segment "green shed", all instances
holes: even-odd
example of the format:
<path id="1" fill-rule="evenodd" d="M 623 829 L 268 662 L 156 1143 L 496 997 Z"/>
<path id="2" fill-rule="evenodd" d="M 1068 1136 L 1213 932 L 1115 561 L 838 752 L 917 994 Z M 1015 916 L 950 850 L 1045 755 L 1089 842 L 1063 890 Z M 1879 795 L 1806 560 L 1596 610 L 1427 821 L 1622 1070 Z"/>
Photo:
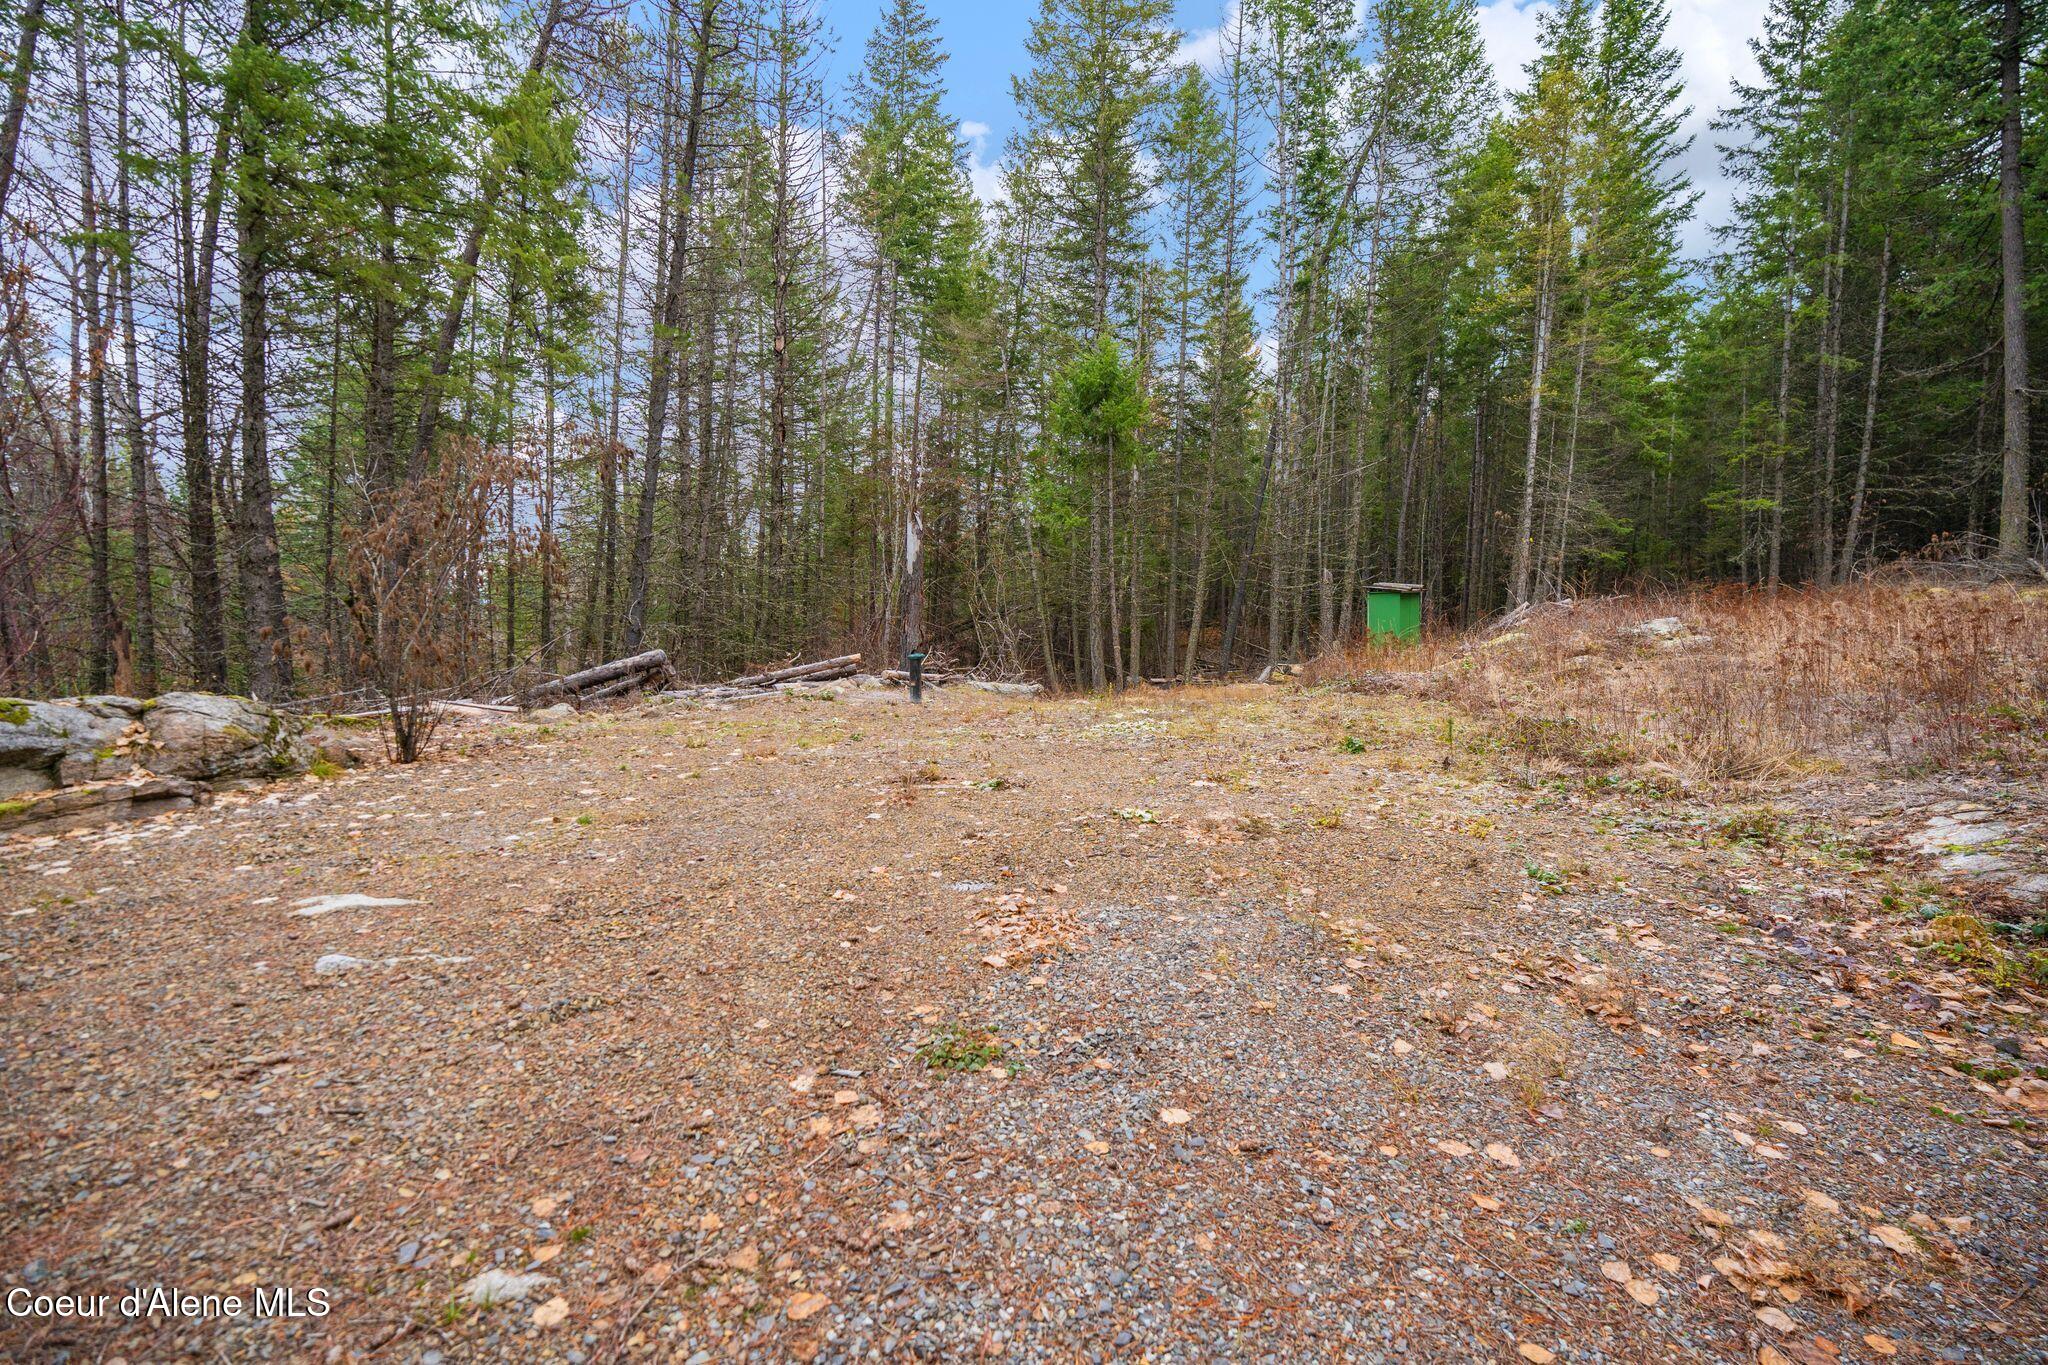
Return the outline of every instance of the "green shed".
<path id="1" fill-rule="evenodd" d="M 1421 632 L 1422 587 L 1418 584 L 1380 582 L 1370 585 L 1367 598 L 1366 624 L 1370 637 L 1392 636 L 1405 641 L 1418 640 Z"/>

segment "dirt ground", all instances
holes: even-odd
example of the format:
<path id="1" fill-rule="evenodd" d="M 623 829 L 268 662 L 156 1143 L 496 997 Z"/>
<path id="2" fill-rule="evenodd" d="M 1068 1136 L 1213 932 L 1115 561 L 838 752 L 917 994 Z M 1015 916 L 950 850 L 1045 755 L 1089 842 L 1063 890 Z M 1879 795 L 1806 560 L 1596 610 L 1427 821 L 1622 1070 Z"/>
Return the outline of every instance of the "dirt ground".
<path id="1" fill-rule="evenodd" d="M 1918 853 L 1900 841 L 1942 802 L 1973 802 L 2038 832 L 2040 794 L 2017 784 L 1815 782 L 1773 797 L 1783 815 L 1751 819 L 1752 794 L 1688 794 L 1514 772 L 1459 719 L 1415 699 L 1247 687 L 1072 702 L 949 694 L 920 709 L 872 692 L 716 711 L 674 706 L 461 733 L 429 763 L 278 784 L 148 822 L 0 846 L 0 1282 L 40 1294 L 119 1294 L 132 1283 L 214 1295 L 326 1290 L 326 1314 L 64 1318 L 0 1312 L 0 1357 L 27 1360 L 903 1359 L 2038 1360 L 2047 1349 L 2044 1002 L 1916 950 Z"/>

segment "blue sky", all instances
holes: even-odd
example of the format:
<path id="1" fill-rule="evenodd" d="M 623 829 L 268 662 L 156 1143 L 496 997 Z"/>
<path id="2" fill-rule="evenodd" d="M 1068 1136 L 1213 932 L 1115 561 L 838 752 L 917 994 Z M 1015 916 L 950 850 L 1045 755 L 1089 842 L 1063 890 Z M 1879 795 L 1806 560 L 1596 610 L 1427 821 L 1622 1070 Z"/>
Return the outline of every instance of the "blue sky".
<path id="1" fill-rule="evenodd" d="M 1760 31 L 1767 0 L 1670 0 L 1671 21 L 1666 41 L 1681 53 L 1687 101 L 1694 109 L 1684 128 L 1696 142 L 1683 164 L 1702 196 L 1696 220 L 1685 233 L 1684 250 L 1694 258 L 1709 250 L 1710 226 L 1727 221 L 1731 202 L 1708 123 L 1730 96 L 1732 81 L 1755 75 L 1746 41 Z M 925 0 L 949 53 L 946 107 L 969 136 L 979 191 L 991 193 L 1004 138 L 1017 123 L 1009 79 L 1026 65 L 1024 46 L 1037 0 Z M 1539 18 L 1550 0 L 1481 0 L 1478 20 L 1499 80 L 1505 89 L 1519 85 L 1522 68 L 1535 53 Z M 834 68 L 841 82 L 857 67 L 883 0 L 823 0 L 821 8 L 840 45 Z M 1183 51 L 1193 57 L 1213 50 L 1213 36 L 1231 0 L 1177 0 L 1174 14 L 1187 39 Z"/>

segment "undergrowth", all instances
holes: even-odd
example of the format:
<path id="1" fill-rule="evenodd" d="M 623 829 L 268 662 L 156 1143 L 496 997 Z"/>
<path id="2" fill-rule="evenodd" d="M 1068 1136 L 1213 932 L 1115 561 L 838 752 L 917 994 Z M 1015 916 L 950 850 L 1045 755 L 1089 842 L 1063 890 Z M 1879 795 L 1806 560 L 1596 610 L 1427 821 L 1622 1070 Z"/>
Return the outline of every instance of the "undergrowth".
<path id="1" fill-rule="evenodd" d="M 1369 644 L 1320 660 L 1311 671 L 1315 682 L 1362 690 L 1393 676 L 1489 722 L 1492 750 L 1528 768 L 1666 768 L 1700 780 L 1781 778 L 1814 771 L 1886 770 L 1909 773 L 1977 763 L 2022 773 L 2048 767 L 2048 587 L 1866 583 L 1829 590 L 1700 589 L 1547 605 L 1509 631 L 1435 635 L 1416 645 Z M 1669 640 L 1630 634 L 1641 622 L 1675 616 L 1685 628 Z"/>

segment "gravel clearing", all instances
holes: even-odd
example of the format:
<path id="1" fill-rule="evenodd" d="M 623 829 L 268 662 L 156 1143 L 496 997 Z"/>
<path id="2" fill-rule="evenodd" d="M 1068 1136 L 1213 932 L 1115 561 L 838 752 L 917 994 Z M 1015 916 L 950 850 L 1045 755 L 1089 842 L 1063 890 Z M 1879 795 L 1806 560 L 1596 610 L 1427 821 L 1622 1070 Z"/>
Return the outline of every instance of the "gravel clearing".
<path id="1" fill-rule="evenodd" d="M 675 705 L 462 732 L 429 763 L 274 785 L 141 823 L 0 843 L 0 1281 L 41 1293 L 327 1291 L 327 1316 L 0 1316 L 0 1356 L 15 1359 L 541 1360 L 1142 1359 L 1169 1360 L 2042 1360 L 2048 1049 L 2038 996 L 1988 986 L 1919 946 L 1924 916 L 1898 890 L 1954 871 L 1923 834 L 1945 801 L 1997 820 L 2006 864 L 2031 867 L 2048 821 L 2039 793 L 1981 783 L 1816 781 L 1768 794 L 1783 818 L 1730 821 L 1763 798 L 1664 794 L 1514 773 L 1415 699 L 1244 687 L 1066 702 L 947 692 L 923 708 L 864 692 L 723 711 Z"/>

